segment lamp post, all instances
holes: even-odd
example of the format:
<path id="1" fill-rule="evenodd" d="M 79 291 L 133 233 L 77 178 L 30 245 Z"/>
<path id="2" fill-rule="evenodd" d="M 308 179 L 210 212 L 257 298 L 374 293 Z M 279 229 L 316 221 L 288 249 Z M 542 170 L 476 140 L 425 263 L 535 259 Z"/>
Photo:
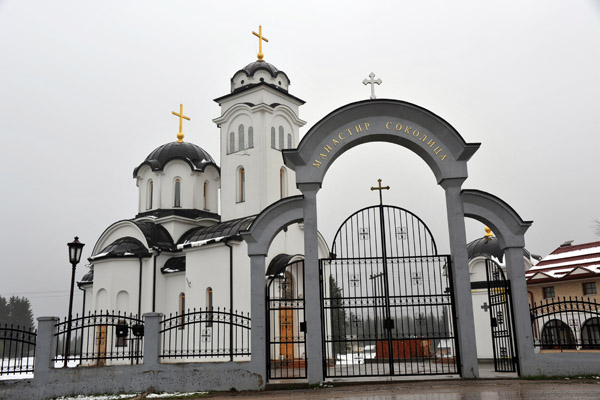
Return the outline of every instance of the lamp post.
<path id="1" fill-rule="evenodd" d="M 75 274 L 76 266 L 80 261 L 82 250 L 85 244 L 80 242 L 78 237 L 76 236 L 73 242 L 67 243 L 69 251 L 69 261 L 72 265 L 72 272 L 70 292 L 68 319 L 67 335 L 66 340 L 64 360 L 64 367 L 67 367 L 67 362 L 70 349 L 71 334 L 72 312 L 74 289 L 75 278 Z"/>

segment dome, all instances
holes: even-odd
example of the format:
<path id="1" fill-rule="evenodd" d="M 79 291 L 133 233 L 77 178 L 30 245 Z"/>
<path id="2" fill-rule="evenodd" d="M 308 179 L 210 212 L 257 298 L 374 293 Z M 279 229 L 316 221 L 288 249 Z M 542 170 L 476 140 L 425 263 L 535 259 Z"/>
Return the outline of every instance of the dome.
<path id="1" fill-rule="evenodd" d="M 137 177 L 139 169 L 147 164 L 154 171 L 162 171 L 167 163 L 172 160 L 182 160 L 188 163 L 193 171 L 203 171 L 207 165 L 212 165 L 218 168 L 213 159 L 204 149 L 190 142 L 179 142 L 175 141 L 163 145 L 157 148 L 148 155 L 144 162 L 134 169 L 133 174 L 133 178 Z"/>
<path id="2" fill-rule="evenodd" d="M 498 239 L 493 235 L 486 235 L 467 244 L 468 259 L 470 260 L 477 257 L 482 256 L 486 258 L 494 258 L 502 263 L 504 254 L 500 246 Z M 523 250 L 523 254 L 525 258 L 529 259 L 531 256 L 528 250 L 524 248 Z"/>
<path id="3" fill-rule="evenodd" d="M 237 72 L 244 72 L 248 76 L 253 76 L 257 70 L 264 70 L 270 73 L 270 75 L 274 78 L 280 73 L 286 76 L 285 72 L 279 70 L 271 64 L 261 60 L 255 61 L 249 64 Z M 288 80 L 289 83 L 289 77 Z"/>

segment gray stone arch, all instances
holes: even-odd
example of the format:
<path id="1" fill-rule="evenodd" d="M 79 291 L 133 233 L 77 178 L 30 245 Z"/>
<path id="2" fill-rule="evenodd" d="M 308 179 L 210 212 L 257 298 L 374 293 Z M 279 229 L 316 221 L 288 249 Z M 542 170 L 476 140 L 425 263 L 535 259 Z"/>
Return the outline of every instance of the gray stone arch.
<path id="1" fill-rule="evenodd" d="M 499 198 L 489 193 L 477 190 L 466 189 L 461 192 L 465 217 L 472 218 L 490 227 L 498 239 L 499 244 L 505 255 L 508 278 L 510 282 L 512 307 L 514 318 L 514 333 L 519 366 L 520 375 L 533 375 L 535 371 L 534 366 L 533 336 L 529 312 L 523 255 L 525 244 L 524 235 L 533 222 L 524 221 L 511 206 Z"/>
<path id="2" fill-rule="evenodd" d="M 260 388 L 264 387 L 267 374 L 266 366 L 267 342 L 265 296 L 264 288 L 265 284 L 266 258 L 270 245 L 277 234 L 286 227 L 292 224 L 303 220 L 303 208 L 304 200 L 303 196 L 299 195 L 282 199 L 270 205 L 260 213 L 246 231 L 241 232 L 242 237 L 248 245 L 248 253 L 251 263 L 250 279 L 252 328 L 251 333 L 251 361 L 253 371 L 263 377 Z"/>
<path id="3" fill-rule="evenodd" d="M 396 144 L 411 150 L 426 162 L 434 174 L 437 181 L 445 190 L 451 253 L 456 311 L 458 346 L 460 354 L 460 368 L 462 377 L 472 378 L 478 376 L 477 356 L 466 243 L 466 235 L 460 186 L 467 177 L 467 162 L 479 147 L 478 143 L 467 143 L 451 125 L 435 114 L 421 107 L 403 101 L 386 99 L 364 101 L 348 104 L 330 113 L 311 128 L 296 148 L 282 151 L 285 164 L 295 171 L 297 185 L 304 197 L 302 203 L 304 223 L 305 277 L 308 288 L 305 295 L 305 314 L 307 318 L 307 339 L 308 379 L 310 383 L 317 383 L 323 378 L 322 352 L 322 342 L 318 264 L 317 195 L 327 171 L 334 161 L 345 152 L 358 145 L 371 142 L 387 142 Z"/>

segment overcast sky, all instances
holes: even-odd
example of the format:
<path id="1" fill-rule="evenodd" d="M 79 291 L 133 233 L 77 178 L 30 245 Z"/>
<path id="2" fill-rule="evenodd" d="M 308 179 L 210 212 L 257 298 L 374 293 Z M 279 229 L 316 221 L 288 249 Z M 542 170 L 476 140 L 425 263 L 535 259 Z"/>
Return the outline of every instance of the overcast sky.
<path id="1" fill-rule="evenodd" d="M 212 121 L 221 112 L 212 99 L 229 93 L 233 73 L 256 59 L 257 40 L 251 33 L 263 25 L 265 60 L 287 73 L 291 80 L 290 93 L 306 101 L 299 114 L 307 123 L 301 135 L 328 113 L 348 103 L 369 98 L 370 90 L 361 83 L 371 71 L 384 81 L 376 90 L 377 97 L 403 100 L 427 108 L 453 125 L 468 143 L 483 143 L 468 164 L 469 176 L 463 187 L 487 191 L 507 201 L 525 220 L 535 221 L 525 237 L 528 250 L 544 256 L 567 239 L 579 243 L 597 240 L 592 222 L 600 217 L 600 1 L 396 1 L 234 1 L 104 1 L 100 2 L 0 0 L 0 127 L 1 141 L 0 296 L 25 295 L 33 302 L 35 315 L 67 315 L 70 274 L 66 244 L 77 234 L 85 244 L 83 257 L 88 258 L 99 235 L 113 222 L 134 217 L 137 212 L 137 190 L 131 172 L 157 146 L 176 139 L 178 119 L 170 114 L 183 102 L 185 114 L 192 118 L 184 125 L 185 139 L 201 146 L 219 161 L 219 131 Z M 377 194 L 368 190 L 380 178 L 393 189 L 384 194 L 384 202 L 412 210 L 430 226 L 442 252 L 449 252 L 444 193 L 425 163 L 408 150 L 392 145 L 372 144 L 356 147 L 333 163 L 318 194 L 319 226 L 329 243 L 343 219 L 357 209 L 377 202 Z M 484 234 L 481 224 L 467 222 L 468 242 Z M 82 261 L 77 270 L 77 280 L 87 271 Z"/>

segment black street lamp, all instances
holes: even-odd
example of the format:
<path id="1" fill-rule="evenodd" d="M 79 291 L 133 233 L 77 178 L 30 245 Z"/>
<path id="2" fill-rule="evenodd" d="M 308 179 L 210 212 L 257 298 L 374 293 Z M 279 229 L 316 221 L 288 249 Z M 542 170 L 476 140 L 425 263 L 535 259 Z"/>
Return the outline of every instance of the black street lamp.
<path id="1" fill-rule="evenodd" d="M 70 292 L 69 308 L 68 317 L 68 324 L 66 342 L 64 360 L 64 367 L 67 367 L 67 362 L 70 349 L 71 334 L 72 312 L 73 300 L 75 277 L 76 266 L 80 261 L 82 250 L 85 244 L 80 242 L 79 242 L 77 235 L 73 242 L 67 243 L 69 251 L 69 261 L 72 265 L 72 272 Z"/>

